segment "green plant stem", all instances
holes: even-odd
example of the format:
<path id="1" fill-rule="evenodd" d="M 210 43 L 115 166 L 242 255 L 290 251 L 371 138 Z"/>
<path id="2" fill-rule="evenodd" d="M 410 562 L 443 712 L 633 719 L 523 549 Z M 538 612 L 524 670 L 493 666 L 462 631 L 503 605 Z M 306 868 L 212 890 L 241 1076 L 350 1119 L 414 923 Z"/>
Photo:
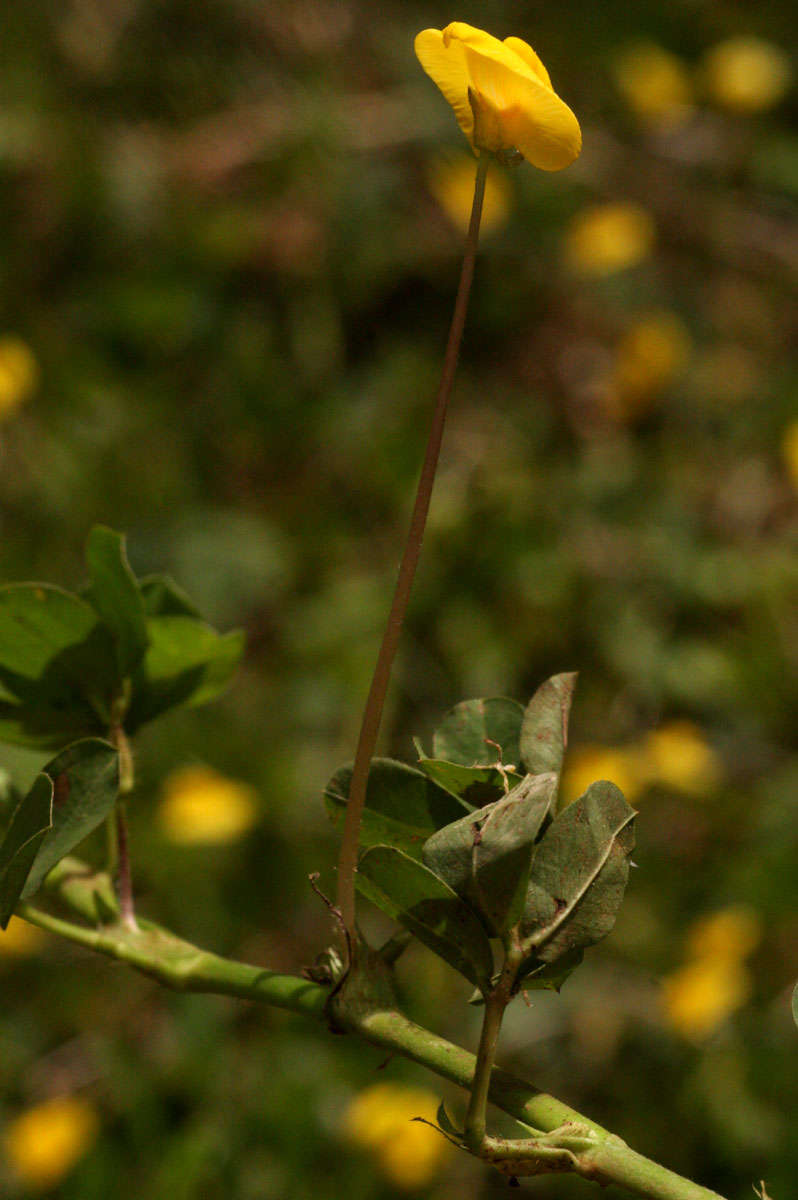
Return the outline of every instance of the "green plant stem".
<path id="1" fill-rule="evenodd" d="M 135 784 L 132 752 L 129 741 L 121 723 L 114 723 L 110 731 L 110 741 L 116 747 L 119 758 L 119 791 L 114 813 L 110 819 L 115 819 L 114 857 L 122 922 L 134 933 L 138 929 L 134 903 L 128 832 L 126 798 L 133 791 Z M 109 834 L 109 847 L 111 843 Z"/>
<path id="2" fill-rule="evenodd" d="M 473 1083 L 464 1128 L 466 1143 L 474 1153 L 479 1153 L 486 1138 L 487 1104 L 499 1035 L 505 1010 L 512 997 L 512 991 L 523 956 L 520 944 L 514 944 L 505 951 L 505 959 L 500 978 L 491 992 L 486 997 L 480 1041 L 477 1054 Z"/>
<path id="3" fill-rule="evenodd" d="M 337 901 L 351 956 L 356 953 L 357 941 L 355 922 L 355 881 L 360 825 L 365 799 L 370 764 L 374 753 L 392 668 L 420 554 L 439 457 L 449 399 L 454 379 L 467 311 L 478 244 L 479 230 L 489 159 L 484 153 L 478 160 L 472 209 L 458 289 L 444 359 L 441 379 L 435 402 L 431 427 L 408 534 L 401 561 L 393 599 L 363 715 L 355 756 L 338 865 Z"/>
<path id="4" fill-rule="evenodd" d="M 300 978 L 278 974 L 265 968 L 228 960 L 199 948 L 150 923 L 142 922 L 138 933 L 126 928 L 121 922 L 88 929 L 23 902 L 16 913 L 33 924 L 80 945 L 123 962 L 174 990 L 229 995 L 282 1008 L 324 1021 L 329 993 L 325 988 Z M 597 1138 L 589 1150 L 575 1154 L 573 1170 L 584 1178 L 604 1184 L 613 1183 L 649 1200 L 724 1200 L 718 1194 L 681 1177 L 630 1149 L 623 1141 L 552 1096 L 535 1090 L 530 1084 L 494 1067 L 490 1075 L 489 1098 L 496 1106 L 526 1125 L 549 1133 L 569 1124 L 594 1133 Z M 465 1089 L 473 1090 L 477 1063 L 474 1055 L 406 1018 L 399 1010 L 357 1006 L 337 1012 L 337 1025 L 383 1050 L 405 1057 Z M 94 896 L 99 887 L 108 885 L 107 877 L 94 875 L 73 859 L 60 878 L 48 878 L 47 889 L 80 915 L 90 916 L 95 910 Z"/>

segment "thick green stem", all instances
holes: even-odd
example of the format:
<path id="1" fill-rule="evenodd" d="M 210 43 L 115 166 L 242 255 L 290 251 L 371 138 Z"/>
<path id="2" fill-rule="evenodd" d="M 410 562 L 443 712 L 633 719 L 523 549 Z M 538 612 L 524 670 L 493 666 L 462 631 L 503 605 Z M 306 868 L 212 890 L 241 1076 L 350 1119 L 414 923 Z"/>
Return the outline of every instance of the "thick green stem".
<path id="1" fill-rule="evenodd" d="M 136 933 L 119 922 L 90 928 L 59 918 L 26 903 L 17 906 L 17 915 L 46 930 L 125 963 L 174 990 L 229 995 L 324 1019 L 329 999 L 328 990 L 310 981 L 227 959 L 205 951 L 145 921 Z M 489 1100 L 525 1125 L 544 1131 L 555 1131 L 568 1124 L 596 1134 L 595 1146 L 587 1152 L 578 1154 L 574 1171 L 598 1183 L 614 1183 L 650 1200 L 724 1200 L 718 1195 L 641 1156 L 598 1125 L 550 1095 L 537 1091 L 527 1083 L 495 1068 L 490 1073 Z M 477 1063 L 474 1055 L 414 1023 L 396 1009 L 356 1007 L 349 1011 L 345 1005 L 336 1009 L 336 1026 L 386 1051 L 406 1057 L 465 1089 L 473 1090 Z M 109 893 L 108 877 L 94 874 L 72 859 L 58 875 L 58 867 L 47 880 L 47 889 L 65 905 L 90 920 L 96 912 L 98 896 Z"/>
<path id="2" fill-rule="evenodd" d="M 471 217 L 459 284 L 427 446 L 408 534 L 400 566 L 394 595 L 363 716 L 355 757 L 338 866 L 338 906 L 348 938 L 351 954 L 356 953 L 357 939 L 355 925 L 355 878 L 360 827 L 371 760 L 374 753 L 392 668 L 419 558 L 441 446 L 449 399 L 454 379 L 473 277 L 489 157 L 483 154 L 478 161 Z"/>

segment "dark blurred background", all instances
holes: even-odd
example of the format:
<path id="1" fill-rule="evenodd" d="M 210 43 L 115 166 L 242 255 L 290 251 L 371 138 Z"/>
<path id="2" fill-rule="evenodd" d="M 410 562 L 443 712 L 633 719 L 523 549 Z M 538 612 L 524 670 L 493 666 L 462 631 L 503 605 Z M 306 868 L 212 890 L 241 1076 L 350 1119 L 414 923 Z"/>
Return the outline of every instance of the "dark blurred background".
<path id="1" fill-rule="evenodd" d="M 616 929 L 558 995 L 540 994 L 511 1013 L 499 1059 L 667 1164 L 736 1200 L 764 1179 L 773 1200 L 789 1200 L 798 1171 L 796 1033 L 788 1008 L 796 955 L 796 506 L 798 439 L 794 345 L 798 142 L 790 60 L 796 25 L 789 0 L 576 3 L 363 3 L 358 0 L 29 0 L 0 6 L 0 571 L 3 582 L 33 578 L 78 587 L 86 532 L 95 521 L 126 530 L 135 569 L 170 571 L 218 627 L 247 629 L 247 659 L 230 694 L 208 709 L 175 714 L 141 735 L 132 831 L 140 909 L 205 947 L 295 973 L 329 940 L 327 914 L 306 883 L 312 869 L 331 892 L 336 845 L 320 796 L 328 776 L 351 755 L 414 488 L 458 274 L 474 162 L 450 111 L 413 56 L 414 33 L 458 18 L 532 43 L 583 125 L 584 153 L 568 172 L 494 171 L 471 314 L 426 544 L 381 745 L 409 759 L 447 707 L 468 696 L 507 694 L 524 701 L 548 673 L 580 670 L 566 787 L 612 777 L 640 810 L 636 869 Z M 0 940 L 0 1192 L 7 1197 L 149 1200 L 314 1198 L 468 1200 L 504 1195 L 503 1183 L 408 1119 L 458 1095 L 420 1070 L 338 1037 L 291 1016 L 213 997 L 172 996 L 145 979 L 14 922 Z M 473 1047 L 479 1022 L 456 975 L 423 950 L 411 950 L 401 970 L 410 1014 Z M 24 785 L 43 757 L 0 746 L 0 766 Z M 566 1178 L 524 1183 L 539 1198 L 587 1197 L 587 1185 Z"/>

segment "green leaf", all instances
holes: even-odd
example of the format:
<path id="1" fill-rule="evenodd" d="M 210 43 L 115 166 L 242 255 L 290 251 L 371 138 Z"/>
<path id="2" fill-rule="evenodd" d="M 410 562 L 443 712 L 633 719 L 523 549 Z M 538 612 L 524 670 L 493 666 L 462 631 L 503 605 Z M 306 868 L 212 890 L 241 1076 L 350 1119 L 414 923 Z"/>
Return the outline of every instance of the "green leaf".
<path id="1" fill-rule="evenodd" d="M 584 949 L 578 948 L 564 955 L 555 962 L 551 963 L 543 962 L 535 956 L 530 957 L 520 968 L 516 991 L 543 990 L 551 990 L 559 992 L 567 979 L 584 958 Z"/>
<path id="2" fill-rule="evenodd" d="M 798 1026 L 798 982 L 797 982 L 793 991 L 792 998 L 792 1013 L 794 1021 Z"/>
<path id="3" fill-rule="evenodd" d="M 421 755 L 417 767 L 452 795 L 459 799 L 471 808 L 480 808 L 502 796 L 505 791 L 504 783 L 505 775 L 498 768 L 490 766 L 470 767 L 444 760 L 427 758 Z M 517 777 L 510 773 L 509 780 L 514 781 Z"/>
<path id="4" fill-rule="evenodd" d="M 185 705 L 196 706 L 212 700 L 228 686 L 241 658 L 244 646 L 244 634 L 239 630 L 221 636 L 203 622 L 181 614 L 147 618 L 146 625 L 149 644 L 144 658 L 132 675 L 132 695 L 125 726 L 131 732 L 169 709 Z"/>
<path id="5" fill-rule="evenodd" d="M 86 595 L 113 636 L 120 679 L 127 678 L 146 652 L 147 645 L 144 605 L 137 583 L 126 556 L 124 535 L 98 524 L 90 532 L 85 553 L 91 582 Z"/>
<path id="6" fill-rule="evenodd" d="M 6 928 L 17 904 L 43 840 L 51 829 L 53 792 L 53 783 L 47 775 L 39 774 L 31 789 L 18 805 L 5 838 L 0 846 L 0 928 Z"/>
<path id="7" fill-rule="evenodd" d="M 436 1116 L 437 1123 L 443 1132 L 453 1138 L 460 1140 L 464 1137 L 463 1131 L 456 1128 L 453 1124 L 449 1117 L 445 1107 L 445 1103 L 441 1101 L 438 1108 Z"/>
<path id="8" fill-rule="evenodd" d="M 535 843 L 554 799 L 557 781 L 553 774 L 526 777 L 503 798 L 442 829 L 427 840 L 423 848 L 423 862 L 481 915 L 492 934 L 500 936 L 516 924 L 523 912 Z"/>
<path id="9" fill-rule="evenodd" d="M 114 747 L 100 739 L 91 738 L 79 741 L 68 747 L 47 764 L 43 770 L 53 784 L 52 829 L 41 845 L 22 893 L 25 899 L 35 892 L 51 868 L 72 850 L 108 816 L 115 803 L 118 790 L 118 755 Z"/>
<path id="10" fill-rule="evenodd" d="M 106 730 L 109 719 L 109 705 L 116 679 L 112 638 L 90 605 L 63 589 L 43 584 L 16 584 L 0 588 L 0 739 L 20 744 L 52 748 L 81 736 Z"/>
<path id="11" fill-rule="evenodd" d="M 518 766 L 520 759 L 520 733 L 523 709 L 516 701 L 505 698 L 464 700 L 449 711 L 433 735 L 433 757 L 468 766 L 494 765 L 500 760 L 505 767 Z"/>
<path id="12" fill-rule="evenodd" d="M 365 846 L 391 844 L 412 857 L 419 859 L 423 842 L 437 829 L 463 815 L 465 806 L 415 768 L 391 759 L 377 758 L 371 762 L 361 826 L 360 843 Z M 353 768 L 347 766 L 338 770 L 327 785 L 324 793 L 327 811 L 337 825 L 344 819 Z"/>
<path id="13" fill-rule="evenodd" d="M 629 869 L 628 857 L 635 845 L 632 825 L 635 815 L 616 786 L 606 780 L 591 785 L 581 798 L 563 810 L 550 825 L 536 848 L 521 929 L 529 949 L 541 962 L 554 962 L 572 951 L 595 943 L 610 931 L 622 900 Z"/>
<path id="14" fill-rule="evenodd" d="M 146 616 L 186 616 L 201 620 L 201 613 L 188 596 L 168 575 L 154 574 L 141 578 L 138 582 Z"/>
<path id="15" fill-rule="evenodd" d="M 527 772 L 534 774 L 549 772 L 560 773 L 566 744 L 570 708 L 577 677 L 577 673 L 564 673 L 552 677 L 543 683 L 537 690 L 524 711 L 520 735 L 520 755 Z"/>
<path id="16" fill-rule="evenodd" d="M 358 889 L 376 905 L 407 928 L 421 941 L 478 987 L 487 989 L 493 969 L 493 958 L 488 936 L 478 918 L 444 881 L 418 861 L 389 846 L 376 846 L 366 852 L 359 863 L 356 879 Z"/>

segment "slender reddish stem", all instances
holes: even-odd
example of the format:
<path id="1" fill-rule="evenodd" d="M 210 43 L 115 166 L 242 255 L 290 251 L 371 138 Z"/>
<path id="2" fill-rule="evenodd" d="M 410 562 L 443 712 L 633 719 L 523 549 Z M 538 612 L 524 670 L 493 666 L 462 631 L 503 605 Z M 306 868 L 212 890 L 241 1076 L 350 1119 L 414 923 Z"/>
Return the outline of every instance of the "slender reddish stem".
<path id="1" fill-rule="evenodd" d="M 449 399 L 455 375 L 473 277 L 489 156 L 482 154 L 478 160 L 472 209 L 459 284 L 428 441 L 409 529 L 401 561 L 394 595 L 364 712 L 355 757 L 338 866 L 338 905 L 344 926 L 348 934 L 352 953 L 356 953 L 355 906 L 355 878 L 360 828 L 370 764 L 375 748 L 392 668 L 420 554 L 440 451 Z"/>

